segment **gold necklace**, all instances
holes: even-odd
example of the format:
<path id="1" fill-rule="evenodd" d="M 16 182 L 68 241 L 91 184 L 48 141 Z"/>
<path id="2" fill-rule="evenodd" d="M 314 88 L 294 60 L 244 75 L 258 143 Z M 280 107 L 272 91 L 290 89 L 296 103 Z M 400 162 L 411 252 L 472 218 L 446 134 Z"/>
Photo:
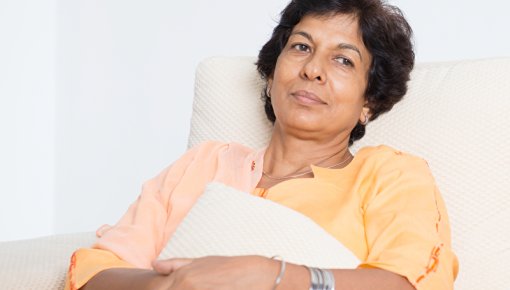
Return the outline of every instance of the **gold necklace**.
<path id="1" fill-rule="evenodd" d="M 306 171 L 307 172 L 297 174 L 284 176 L 282 177 L 278 177 L 272 176 L 267 173 L 263 170 L 262 169 L 262 174 L 268 178 L 274 180 L 284 180 L 298 177 L 303 176 L 307 174 L 312 173 L 312 170 Z M 349 154 L 345 159 L 340 162 L 327 167 L 324 167 L 328 169 L 338 166 L 340 166 L 348 162 L 353 159 L 353 156 Z"/>

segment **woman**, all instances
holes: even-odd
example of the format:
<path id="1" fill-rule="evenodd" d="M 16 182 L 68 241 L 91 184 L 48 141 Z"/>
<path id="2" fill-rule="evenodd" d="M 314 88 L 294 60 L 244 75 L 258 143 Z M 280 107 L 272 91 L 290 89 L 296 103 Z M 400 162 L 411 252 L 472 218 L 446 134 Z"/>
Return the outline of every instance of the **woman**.
<path id="1" fill-rule="evenodd" d="M 331 289 L 416 289 L 425 290 L 452 289 L 457 270 L 457 260 L 451 250 L 449 227 L 445 208 L 425 161 L 385 146 L 363 148 L 353 157 L 349 151 L 349 146 L 364 135 L 366 124 L 391 108 L 406 93 L 406 86 L 414 61 L 410 28 L 398 9 L 375 0 L 294 0 L 286 7 L 272 37 L 260 52 L 257 64 L 260 73 L 268 82 L 264 92 L 266 113 L 274 125 L 272 137 L 266 149 L 258 152 L 237 144 L 206 143 L 192 149 L 158 176 L 146 183 L 139 198 L 116 225 L 98 230 L 99 239 L 92 249 L 80 249 L 73 254 L 66 287 L 73 289 Z M 312 269 L 259 256 L 227 257 L 207 257 L 196 259 L 155 260 L 174 230 L 204 189 L 205 184 L 213 180 L 266 198 L 294 209 L 310 217 L 353 252 L 362 262 L 357 269 Z"/>

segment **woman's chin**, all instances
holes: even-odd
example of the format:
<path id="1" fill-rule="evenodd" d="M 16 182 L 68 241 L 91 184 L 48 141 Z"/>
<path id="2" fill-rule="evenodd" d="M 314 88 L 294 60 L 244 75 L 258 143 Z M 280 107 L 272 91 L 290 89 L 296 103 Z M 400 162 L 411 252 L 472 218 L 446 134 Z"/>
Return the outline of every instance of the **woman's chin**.
<path id="1" fill-rule="evenodd" d="M 325 122 L 317 120 L 316 118 L 300 118 L 296 119 L 287 121 L 289 122 L 284 122 L 281 126 L 285 129 L 293 131 L 301 132 L 305 134 L 306 133 L 310 134 L 308 133 L 318 132 L 325 128 L 327 125 Z"/>

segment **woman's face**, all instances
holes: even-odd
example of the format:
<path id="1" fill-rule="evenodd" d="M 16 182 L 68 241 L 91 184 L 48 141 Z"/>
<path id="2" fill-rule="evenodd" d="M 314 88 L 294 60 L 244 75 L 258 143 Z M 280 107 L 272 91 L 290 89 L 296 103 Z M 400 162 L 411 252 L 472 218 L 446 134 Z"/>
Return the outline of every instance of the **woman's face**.
<path id="1" fill-rule="evenodd" d="M 337 136 L 348 137 L 351 131 L 359 120 L 364 121 L 362 110 L 368 111 L 364 106 L 364 94 L 367 84 L 368 72 L 371 62 L 371 55 L 364 46 L 356 17 L 349 15 L 336 15 L 328 17 L 305 16 L 293 29 L 286 45 L 278 57 L 273 77 L 269 81 L 271 99 L 276 118 L 275 128 L 279 127 L 300 134 L 322 138 L 326 136 Z"/>

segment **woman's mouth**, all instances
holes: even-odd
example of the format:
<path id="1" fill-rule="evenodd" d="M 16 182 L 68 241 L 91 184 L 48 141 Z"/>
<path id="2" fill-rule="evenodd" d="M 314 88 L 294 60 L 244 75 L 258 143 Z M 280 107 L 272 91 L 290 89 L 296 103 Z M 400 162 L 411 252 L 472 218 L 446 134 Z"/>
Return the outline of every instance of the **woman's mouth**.
<path id="1" fill-rule="evenodd" d="M 300 103 L 312 105 L 319 105 L 328 104 L 325 102 L 316 95 L 314 93 L 304 90 L 299 90 L 292 93 L 290 95 L 297 99 Z"/>

